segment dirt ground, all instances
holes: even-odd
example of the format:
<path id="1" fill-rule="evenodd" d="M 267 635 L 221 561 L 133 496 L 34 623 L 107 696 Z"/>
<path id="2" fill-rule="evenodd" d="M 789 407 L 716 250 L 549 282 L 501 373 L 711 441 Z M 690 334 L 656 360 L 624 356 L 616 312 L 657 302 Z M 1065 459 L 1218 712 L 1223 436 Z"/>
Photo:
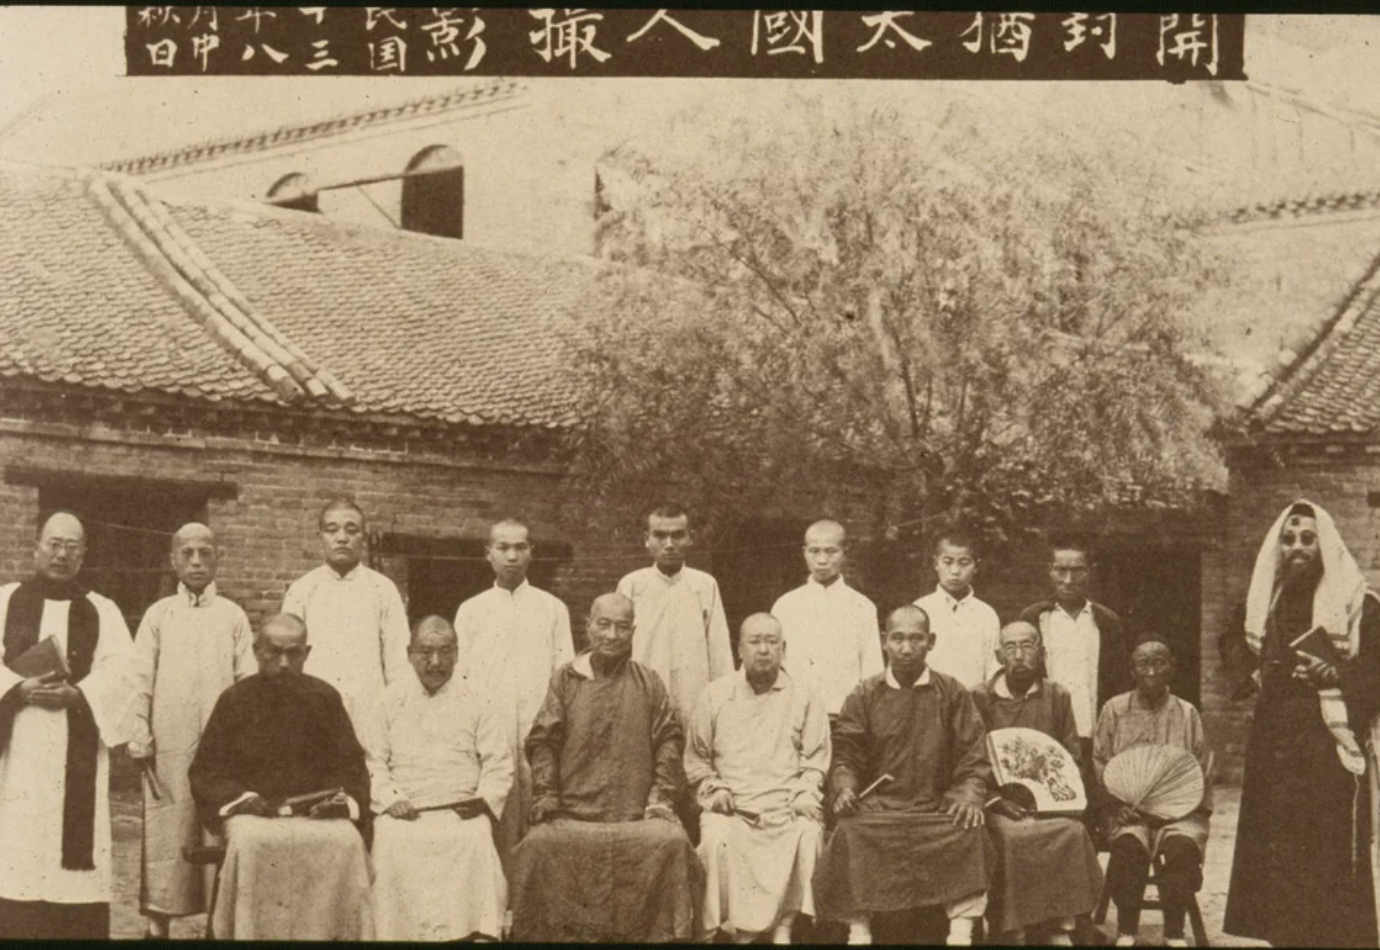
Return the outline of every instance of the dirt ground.
<path id="1" fill-rule="evenodd" d="M 114 849 L 114 890 L 112 910 L 112 937 L 119 939 L 139 938 L 144 932 L 144 923 L 138 912 L 140 835 L 141 819 L 137 788 L 117 787 L 112 793 Z M 1260 942 L 1222 935 L 1221 928 L 1234 844 L 1240 797 L 1239 787 L 1217 787 L 1214 792 L 1216 806 L 1205 865 L 1204 886 L 1199 898 L 1210 944 L 1222 947 L 1268 946 Z M 203 935 L 205 915 L 173 921 L 173 938 L 194 938 Z M 1142 918 L 1141 943 L 1151 946 L 1161 942 L 1161 922 L 1157 912 L 1146 912 Z M 1113 908 L 1103 929 L 1109 938 L 1115 934 L 1115 912 Z"/>

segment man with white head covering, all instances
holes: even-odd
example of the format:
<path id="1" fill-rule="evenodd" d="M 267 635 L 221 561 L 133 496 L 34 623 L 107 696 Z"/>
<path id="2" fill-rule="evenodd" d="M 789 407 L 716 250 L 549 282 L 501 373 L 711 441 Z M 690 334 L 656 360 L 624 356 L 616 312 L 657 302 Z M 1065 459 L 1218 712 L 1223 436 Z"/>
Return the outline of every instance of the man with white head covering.
<path id="1" fill-rule="evenodd" d="M 1248 593 L 1244 634 L 1247 646 L 1257 658 L 1260 690 L 1246 756 L 1240 820 L 1224 927 L 1225 932 L 1292 946 L 1377 946 L 1374 839 L 1377 769 L 1372 745 L 1375 715 L 1380 707 L 1380 604 L 1341 538 L 1331 517 L 1319 506 L 1301 499 L 1280 513 L 1261 547 Z M 1318 628 L 1306 650 L 1291 643 Z"/>

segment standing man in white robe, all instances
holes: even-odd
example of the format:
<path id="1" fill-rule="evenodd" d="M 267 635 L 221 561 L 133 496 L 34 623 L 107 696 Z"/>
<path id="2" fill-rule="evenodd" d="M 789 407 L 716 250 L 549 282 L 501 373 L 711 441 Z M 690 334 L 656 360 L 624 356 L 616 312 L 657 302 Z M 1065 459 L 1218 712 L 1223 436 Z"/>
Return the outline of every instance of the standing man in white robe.
<path id="1" fill-rule="evenodd" d="M 288 588 L 281 610 L 305 621 L 313 647 L 306 672 L 339 690 L 357 733 L 384 686 L 413 674 L 407 659 L 409 633 L 405 607 L 396 586 L 389 578 L 361 563 L 365 547 L 365 517 L 360 508 L 348 500 L 329 502 L 318 516 L 324 563 L 301 577 Z"/>
<path id="2" fill-rule="evenodd" d="M 546 696 L 547 686 L 554 671 L 575 658 L 568 607 L 556 597 L 529 584 L 526 576 L 534 553 L 527 526 L 509 518 L 492 525 L 485 553 L 496 577 L 493 587 L 461 603 L 455 618 L 455 632 L 459 642 L 460 669 L 471 689 L 483 691 L 483 701 L 509 740 L 514 767 L 513 785 L 499 818 L 496 840 L 504 864 L 526 830 L 526 817 L 531 805 L 531 770 L 520 749 Z"/>
<path id="3" fill-rule="evenodd" d="M 507 901 L 507 885 L 492 836 L 512 784 L 513 765 L 507 711 L 494 712 L 479 701 L 473 682 L 453 677 L 457 660 L 456 632 L 444 618 L 432 616 L 418 622 L 408 654 L 417 676 L 390 685 L 376 706 L 364 736 L 371 781 L 372 807 L 377 817 L 372 855 L 375 872 L 373 891 L 378 939 L 402 941 L 453 941 L 476 935 L 499 938 Z"/>
<path id="4" fill-rule="evenodd" d="M 111 827 L 108 794 L 110 749 L 126 741 L 131 701 L 131 637 L 119 608 L 111 601 L 75 582 L 85 554 L 85 530 L 73 514 L 57 512 L 43 522 L 35 552 L 35 575 L 25 582 L 0 586 L 0 628 L 3 632 L 4 666 L 0 666 L 0 877 L 0 939 L 108 939 L 111 886 Z M 24 678 L 9 667 L 31 648 L 51 635 L 70 672 Z"/>
<path id="5" fill-rule="evenodd" d="M 926 663 L 930 668 L 952 676 L 970 690 L 983 685 L 1002 668 L 996 657 L 1000 654 L 999 635 L 1001 626 L 996 610 L 976 596 L 972 584 L 978 572 L 978 550 L 972 538 L 952 528 L 940 533 L 936 539 L 933 562 L 939 584 L 933 592 L 914 601 L 930 618 L 935 645 Z"/>
<path id="6" fill-rule="evenodd" d="M 636 621 L 631 659 L 657 673 L 665 683 L 681 723 L 689 722 L 702 690 L 712 681 L 734 670 L 730 633 L 717 582 L 711 575 L 685 565 L 685 557 L 693 542 L 688 515 L 682 506 L 667 503 L 656 508 L 647 518 L 646 548 L 654 559 L 654 565 L 628 573 L 617 585 L 617 592 L 633 601 Z"/>
<path id="7" fill-rule="evenodd" d="M 761 612 L 746 619 L 739 630 L 743 668 L 717 680 L 705 690 L 691 722 L 684 756 L 686 775 L 701 805 L 699 854 L 707 873 L 707 888 L 702 910 L 702 932 L 711 935 L 721 928 L 743 944 L 767 932 L 777 944 L 791 943 L 791 927 L 798 913 L 814 916 L 811 882 L 823 841 L 822 783 L 830 761 L 829 721 L 816 690 L 781 668 L 786 646 L 779 621 Z"/>
<path id="8" fill-rule="evenodd" d="M 812 684 L 818 691 L 831 718 L 838 715 L 845 699 L 861 681 L 884 671 L 877 608 L 871 600 L 848 585 L 841 574 L 846 554 L 846 531 L 837 521 L 821 520 L 810 526 L 805 533 L 803 553 L 809 576 L 805 584 L 779 597 L 770 614 L 779 621 L 790 648 L 784 664 L 798 682 Z"/>
<path id="9" fill-rule="evenodd" d="M 219 554 L 214 533 L 204 524 L 189 523 L 173 534 L 170 560 L 179 582 L 176 593 L 153 604 L 145 614 L 135 638 L 135 697 L 133 734 L 128 745 L 129 754 L 152 779 L 145 783 L 140 908 L 148 920 L 147 937 L 156 939 L 169 937 L 169 919 L 203 913 L 208 909 L 209 885 L 205 871 L 182 860 L 182 848 L 214 841 L 199 820 L 186 774 L 218 696 L 231 684 L 255 672 L 252 626 L 242 608 L 217 593 L 215 578 Z M 151 792 L 155 782 L 159 798 Z"/>

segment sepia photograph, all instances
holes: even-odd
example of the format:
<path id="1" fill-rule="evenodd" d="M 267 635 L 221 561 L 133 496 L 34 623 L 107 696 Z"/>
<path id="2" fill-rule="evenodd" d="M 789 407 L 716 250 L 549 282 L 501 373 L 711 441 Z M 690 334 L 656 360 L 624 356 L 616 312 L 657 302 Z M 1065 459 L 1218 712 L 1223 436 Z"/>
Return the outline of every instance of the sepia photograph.
<path id="1" fill-rule="evenodd" d="M 371 7 L 9 6 L 0 18 L 0 939 L 198 939 L 1380 948 L 1380 16 L 1365 15 Z"/>

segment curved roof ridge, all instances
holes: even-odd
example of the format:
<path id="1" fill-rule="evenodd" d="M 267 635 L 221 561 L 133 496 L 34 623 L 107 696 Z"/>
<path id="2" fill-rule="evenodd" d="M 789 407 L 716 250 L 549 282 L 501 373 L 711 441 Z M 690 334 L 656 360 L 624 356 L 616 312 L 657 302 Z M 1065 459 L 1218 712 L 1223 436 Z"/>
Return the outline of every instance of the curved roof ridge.
<path id="1" fill-rule="evenodd" d="M 514 97 L 524 88 L 520 81 L 501 78 L 485 85 L 464 87 L 447 92 L 409 99 L 392 105 L 343 112 L 321 120 L 284 126 L 269 130 L 204 141 L 162 152 L 109 161 L 96 166 L 102 170 L 137 174 L 190 164 L 232 154 L 336 135 L 358 127 L 386 121 L 404 120 L 453 108 Z"/>

